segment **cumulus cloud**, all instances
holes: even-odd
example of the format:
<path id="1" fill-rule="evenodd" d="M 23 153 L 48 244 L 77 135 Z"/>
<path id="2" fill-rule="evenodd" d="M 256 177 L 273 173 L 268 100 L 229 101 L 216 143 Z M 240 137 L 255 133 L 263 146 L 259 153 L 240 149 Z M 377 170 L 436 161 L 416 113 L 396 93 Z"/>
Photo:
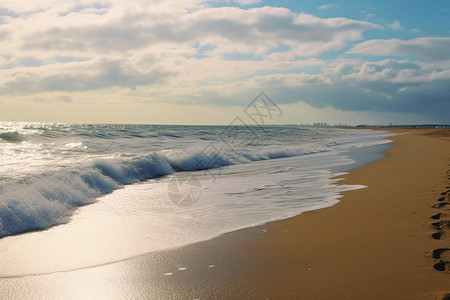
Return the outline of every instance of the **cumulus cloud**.
<path id="1" fill-rule="evenodd" d="M 281 103 L 292 103 L 300 101 L 307 103 L 313 107 L 320 108 L 331 107 L 345 111 L 411 112 L 435 117 L 444 122 L 448 119 L 448 112 L 450 108 L 450 103 L 447 96 L 450 92 L 450 78 L 449 63 L 438 65 L 428 63 L 416 63 L 407 61 L 385 60 L 378 62 L 359 62 L 351 60 L 333 63 L 320 74 L 273 74 L 256 76 L 246 83 L 235 83 L 227 86 L 227 93 L 236 93 L 224 95 L 223 99 L 240 99 L 233 103 L 246 100 L 239 96 L 239 90 L 251 90 L 256 91 L 260 89 L 267 90 L 274 99 Z M 211 94 L 210 90 L 204 95 Z"/>
<path id="2" fill-rule="evenodd" d="M 260 91 L 264 89 L 282 103 L 305 102 L 314 107 L 333 107 L 341 110 L 376 111 L 418 111 L 439 114 L 448 110 L 450 43 L 449 37 L 420 38 L 409 40 L 368 40 L 352 46 L 363 38 L 363 33 L 370 30 L 379 30 L 384 27 L 373 23 L 345 18 L 323 18 L 278 7 L 265 7 L 248 8 L 225 6 L 200 0 L 175 1 L 171 0 L 137 0 L 132 2 L 121 0 L 70 0 L 64 1 L 44 0 L 36 2 L 21 0 L 3 0 L 0 5 L 0 94 L 41 99 L 51 97 L 57 101 L 76 105 L 79 93 L 86 98 L 102 99 L 102 93 L 107 91 L 122 99 L 146 102 L 155 101 L 189 104 L 196 103 L 212 105 L 244 105 Z M 351 50 L 341 54 L 388 56 L 401 56 L 399 60 L 361 61 L 357 58 L 320 60 L 318 56 L 328 51 L 345 50 L 349 45 Z M 259 3 L 259 0 L 237 0 L 224 2 L 243 6 Z M 400 21 L 388 25 L 395 30 L 403 29 Z M 426 62 L 408 61 L 405 57 L 423 58 Z M 332 8 L 337 4 L 324 4 L 319 9 Z"/>
<path id="3" fill-rule="evenodd" d="M 450 37 L 424 37 L 410 40 L 391 39 L 387 40 L 371 40 L 358 44 L 348 51 L 348 53 L 369 55 L 386 56 L 408 56 L 422 58 L 431 61 L 437 61 L 450 60 Z"/>
<path id="4" fill-rule="evenodd" d="M 282 7 L 262 7 L 247 9 L 235 7 L 210 7 L 205 2 L 192 0 L 173 6 L 176 2 L 155 0 L 151 1 L 137 1 L 131 6 L 124 0 L 106 0 L 93 2 L 88 0 L 56 2 L 49 0 L 43 0 L 40 4 L 5 0 L 0 6 L 12 16 L 4 24 L 0 24 L 0 36 L 2 40 L 0 47 L 0 93 L 37 93 L 47 91 L 72 91 L 92 90 L 114 87 L 142 86 L 162 83 L 173 77 L 180 76 L 176 82 L 191 81 L 195 78 L 200 82 L 218 78 L 208 71 L 220 68 L 223 80 L 241 76 L 250 76 L 259 70 L 274 71 L 284 68 L 288 70 L 307 65 L 298 57 L 308 57 L 318 55 L 326 51 L 343 47 L 349 42 L 361 39 L 364 31 L 381 28 L 377 24 L 343 18 L 321 18 L 307 14 L 299 14 Z M 255 61 L 244 62 L 223 58 L 232 54 L 250 55 Z M 203 68 L 202 72 L 191 75 L 192 68 Z M 245 0 L 240 4 L 252 4 L 253 0 Z"/>
<path id="5" fill-rule="evenodd" d="M 392 29 L 393 30 L 403 30 L 405 29 L 404 26 L 402 26 L 398 20 L 396 22 L 395 20 L 392 24 L 388 24 L 388 27 Z"/>
<path id="6" fill-rule="evenodd" d="M 103 88 L 116 87 L 132 87 L 138 85 L 149 85 L 162 82 L 173 73 L 171 73 L 161 68 L 156 64 L 144 72 L 139 70 L 127 61 L 99 59 L 80 63 L 52 64 L 32 68 L 28 67 L 21 67 L 10 69 L 0 70 L 0 94 L 24 94 L 44 92 L 63 91 L 73 92 L 74 91 L 95 90 Z"/>
<path id="7" fill-rule="evenodd" d="M 314 107 L 325 107 L 330 106 L 334 108 L 346 111 L 377 111 L 412 112 L 437 117 L 441 120 L 448 120 L 448 112 L 450 108 L 450 103 L 447 96 L 450 92 L 450 78 L 449 63 L 438 68 L 434 65 L 402 61 L 386 60 L 378 62 L 367 62 L 360 64 L 354 62 L 340 63 L 318 75 L 269 75 L 259 79 L 266 86 L 275 86 L 274 97 L 291 101 L 303 101 Z"/>
<path id="8" fill-rule="evenodd" d="M 37 13 L 33 18 L 24 18 L 3 26 L 7 32 L 15 32 L 4 37 L 5 42 L 0 47 L 0 52 L 13 55 L 51 56 L 56 54 L 73 55 L 125 54 L 154 46 L 163 47 L 187 44 L 213 45 L 218 52 L 264 53 L 282 44 L 295 49 L 296 54 L 305 56 L 316 55 L 326 50 L 339 48 L 347 43 L 362 38 L 362 32 L 372 29 L 380 29 L 380 26 L 371 23 L 341 18 L 324 19 L 305 14 L 297 14 L 285 8 L 263 7 L 244 10 L 236 7 L 201 8 L 193 12 L 171 12 L 157 13 L 153 11 L 123 12 L 118 13 L 112 7 L 109 13 L 93 17 L 93 11 L 76 10 L 64 16 Z"/>
<path id="9" fill-rule="evenodd" d="M 180 97 L 186 99 L 188 103 L 224 105 L 246 105 L 250 99 L 261 90 L 267 91 L 272 98 L 279 104 L 287 104 L 303 102 L 320 109 L 330 107 L 343 111 L 376 112 L 394 112 L 415 113 L 442 122 L 447 122 L 450 105 L 448 98 L 450 91 L 450 63 L 436 63 L 413 62 L 404 60 L 400 61 L 390 59 L 376 62 L 363 62 L 355 60 L 337 60 L 322 68 L 322 72 L 317 74 L 279 72 L 263 75 L 256 75 L 247 80 L 238 80 L 218 85 L 204 85 L 191 89 L 185 85 L 169 91 L 163 88 L 152 88 L 150 94 L 158 97 L 163 95 L 167 100 L 176 102 Z"/>

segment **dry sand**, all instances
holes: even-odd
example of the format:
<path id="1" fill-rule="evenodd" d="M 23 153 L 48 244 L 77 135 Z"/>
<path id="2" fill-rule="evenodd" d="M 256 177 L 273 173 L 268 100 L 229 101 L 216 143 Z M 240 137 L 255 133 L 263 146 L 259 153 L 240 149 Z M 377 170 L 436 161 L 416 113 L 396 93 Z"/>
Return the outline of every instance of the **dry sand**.
<path id="1" fill-rule="evenodd" d="M 210 252 L 206 251 L 207 247 L 212 247 L 225 271 L 205 280 L 205 284 L 196 286 L 204 292 L 195 294 L 201 299 L 222 298 L 242 299 L 247 298 L 260 299 L 450 299 L 450 196 L 449 164 L 450 160 L 450 130 L 398 128 L 393 130 L 404 134 L 392 137 L 396 145 L 386 152 L 386 158 L 350 172 L 340 184 L 363 184 L 369 188 L 346 192 L 340 203 L 332 207 L 303 214 L 299 216 L 238 233 L 230 234 L 207 243 L 197 245 L 196 251 L 203 253 L 203 259 L 209 258 Z M 240 243 L 227 244 L 235 237 Z M 224 250 L 216 249 L 222 244 Z"/>
<path id="2" fill-rule="evenodd" d="M 450 248 L 450 229 L 448 225 L 450 218 L 449 166 L 450 158 L 450 130 L 396 129 L 396 131 L 409 133 L 393 137 L 396 145 L 386 152 L 388 157 L 351 172 L 341 183 L 367 185 L 368 188 L 344 193 L 344 197 L 340 203 L 333 207 L 304 214 L 298 217 L 269 225 L 274 232 L 269 238 L 253 243 L 254 252 L 259 248 L 263 260 L 276 261 L 285 266 L 274 272 L 268 268 L 268 277 L 264 279 L 263 294 L 267 293 L 268 298 L 295 298 L 297 294 L 302 299 L 327 298 L 369 299 L 440 298 L 450 291 L 450 251 L 435 251 L 433 260 L 433 250 Z M 437 269 L 445 269 L 441 272 L 432 267 L 438 262 Z M 278 285 L 282 287 L 278 292 L 273 287 Z"/>
<path id="3" fill-rule="evenodd" d="M 25 298 L 32 294 L 33 298 L 82 299 L 348 299 L 441 299 L 450 291 L 449 251 L 438 250 L 450 248 L 450 195 L 449 188 L 450 130 L 394 129 L 407 134 L 392 137 L 396 145 L 386 152 L 388 157 L 350 172 L 341 183 L 367 185 L 368 188 L 344 193 L 340 203 L 332 207 L 306 213 L 296 217 L 224 235 L 215 239 L 178 249 L 145 255 L 134 259 L 95 268 L 63 273 L 0 280 L 0 298 Z"/>

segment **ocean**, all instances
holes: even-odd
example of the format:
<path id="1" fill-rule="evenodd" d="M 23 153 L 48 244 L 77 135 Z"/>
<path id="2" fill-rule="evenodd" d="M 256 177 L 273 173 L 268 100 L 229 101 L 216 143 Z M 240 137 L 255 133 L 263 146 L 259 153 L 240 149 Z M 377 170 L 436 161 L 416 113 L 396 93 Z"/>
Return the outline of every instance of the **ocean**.
<path id="1" fill-rule="evenodd" d="M 311 128 L 296 126 L 211 126 L 68 124 L 0 122 L 0 254 L 0 277 L 11 277 L 73 270 L 111 263 L 151 252 L 175 248 L 216 237 L 225 233 L 299 215 L 303 212 L 327 207 L 337 203 L 341 192 L 365 187 L 360 185 L 337 185 L 336 176 L 381 157 L 380 151 L 386 149 L 391 141 L 387 139 L 392 133 L 362 129 Z"/>

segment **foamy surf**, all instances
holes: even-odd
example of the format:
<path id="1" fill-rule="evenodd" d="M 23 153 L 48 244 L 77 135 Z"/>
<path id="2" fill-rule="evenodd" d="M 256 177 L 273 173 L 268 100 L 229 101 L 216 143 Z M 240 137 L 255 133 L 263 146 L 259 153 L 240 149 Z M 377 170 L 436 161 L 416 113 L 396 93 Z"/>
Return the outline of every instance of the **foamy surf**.
<path id="1" fill-rule="evenodd" d="M 167 133 L 161 134 L 152 126 L 133 126 L 128 129 L 112 125 L 87 136 L 85 125 L 65 125 L 51 133 L 41 123 L 34 133 L 29 124 L 25 129 L 27 140 L 19 143 L 4 143 L 3 154 L 18 162 L 9 177 L 0 179 L 0 249 L 6 259 L 0 262 L 0 276 L 13 276 L 69 270 L 109 263 L 149 252 L 173 248 L 212 238 L 224 233 L 297 215 L 305 211 L 326 207 L 336 203 L 340 192 L 361 186 L 335 186 L 332 178 L 336 173 L 333 168 L 350 164 L 354 161 L 342 154 L 349 150 L 387 143 L 386 134 L 367 131 L 322 130 L 298 128 L 268 128 L 265 132 L 270 138 L 261 135 L 261 139 L 239 149 L 220 144 L 220 137 L 214 134 L 218 127 L 194 127 L 190 128 L 162 127 Z M 192 185 L 183 190 L 173 189 L 173 184 L 186 182 L 193 176 L 198 182 L 197 193 L 190 205 L 181 205 L 171 196 L 192 191 Z M 42 160 L 26 170 L 18 158 L 23 155 L 25 163 L 33 153 L 38 157 L 46 156 L 54 160 Z M 13 166 L 3 160 L 0 165 L 5 170 Z M 73 132 L 68 136 L 59 131 Z"/>

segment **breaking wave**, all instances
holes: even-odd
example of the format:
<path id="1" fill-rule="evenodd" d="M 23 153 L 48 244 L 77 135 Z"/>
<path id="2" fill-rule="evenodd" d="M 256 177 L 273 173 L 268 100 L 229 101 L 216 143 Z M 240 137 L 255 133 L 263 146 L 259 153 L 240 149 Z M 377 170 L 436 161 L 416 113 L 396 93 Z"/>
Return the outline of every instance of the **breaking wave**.
<path id="1" fill-rule="evenodd" d="M 122 186 L 183 171 L 194 171 L 220 167 L 235 164 L 315 153 L 332 150 L 324 146 L 309 147 L 302 146 L 279 148 L 266 147 L 257 152 L 245 150 L 239 152 L 233 151 L 205 151 L 197 150 L 169 151 L 157 153 L 151 153 L 130 159 L 99 160 L 72 170 L 61 170 L 50 173 L 34 175 L 19 182 L 3 181 L 0 186 L 0 238 L 25 232 L 44 229 L 56 225 L 68 222 L 74 212 L 78 207 L 94 203 L 97 197 L 109 193 Z"/>
<path id="2" fill-rule="evenodd" d="M 3 141 L 16 143 L 17 142 L 21 142 L 25 140 L 24 136 L 17 132 L 3 132 L 5 133 L 0 133 L 0 140 L 4 140 Z"/>

